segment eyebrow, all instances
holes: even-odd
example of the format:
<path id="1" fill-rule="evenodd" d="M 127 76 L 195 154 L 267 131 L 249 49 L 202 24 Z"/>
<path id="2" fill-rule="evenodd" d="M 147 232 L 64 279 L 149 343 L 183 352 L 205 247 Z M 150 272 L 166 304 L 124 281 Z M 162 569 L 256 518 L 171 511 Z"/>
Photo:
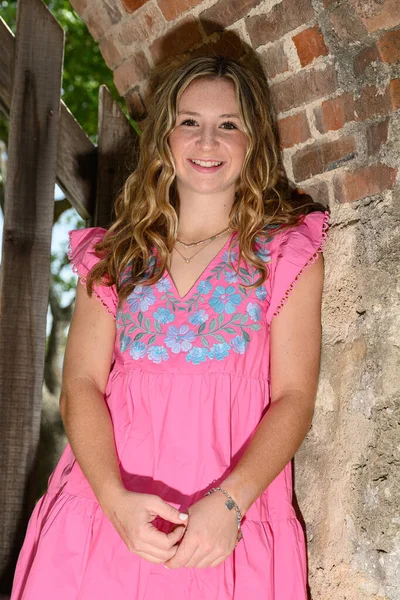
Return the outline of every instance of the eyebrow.
<path id="1" fill-rule="evenodd" d="M 236 113 L 228 113 L 226 114 L 222 114 L 218 116 L 221 118 L 235 118 L 239 119 L 240 118 L 238 114 Z M 195 112 L 191 111 L 184 110 L 178 112 L 179 116 L 181 114 L 185 114 L 193 116 L 201 116 L 200 113 Z"/>

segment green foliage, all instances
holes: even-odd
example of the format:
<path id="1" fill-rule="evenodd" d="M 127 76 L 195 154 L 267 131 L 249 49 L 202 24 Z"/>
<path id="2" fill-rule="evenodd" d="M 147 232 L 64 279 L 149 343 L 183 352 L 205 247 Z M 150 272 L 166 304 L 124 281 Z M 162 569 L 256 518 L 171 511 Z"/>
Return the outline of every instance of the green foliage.
<path id="1" fill-rule="evenodd" d="M 92 38 L 83 22 L 74 11 L 68 0 L 45 0 L 46 4 L 65 31 L 65 45 L 64 68 L 62 88 L 62 98 L 80 124 L 93 141 L 96 141 L 98 113 L 98 91 L 101 84 L 106 84 L 114 98 L 119 101 L 126 115 L 126 110 L 113 83 L 112 73 L 102 58 L 98 45 Z M 0 15 L 15 34 L 16 26 L 16 0 L 0 0 Z"/>

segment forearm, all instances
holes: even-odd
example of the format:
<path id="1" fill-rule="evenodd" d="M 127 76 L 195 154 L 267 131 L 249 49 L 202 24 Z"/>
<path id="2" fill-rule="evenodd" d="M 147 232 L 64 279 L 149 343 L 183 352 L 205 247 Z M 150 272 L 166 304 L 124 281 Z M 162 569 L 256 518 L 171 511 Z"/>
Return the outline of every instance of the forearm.
<path id="1" fill-rule="evenodd" d="M 79 378 L 65 384 L 61 395 L 60 404 L 62 418 L 69 442 L 79 465 L 88 481 L 95 495 L 106 514 L 109 501 L 113 495 L 123 488 L 114 441 L 111 418 L 103 394 L 95 384 L 88 378 Z"/>
<path id="2" fill-rule="evenodd" d="M 232 495 L 244 515 L 249 508 L 292 458 L 309 430 L 312 419 L 314 403 L 311 399 L 303 397 L 299 392 L 287 393 L 272 404 L 258 426 L 242 457 L 234 469 L 221 484 Z"/>

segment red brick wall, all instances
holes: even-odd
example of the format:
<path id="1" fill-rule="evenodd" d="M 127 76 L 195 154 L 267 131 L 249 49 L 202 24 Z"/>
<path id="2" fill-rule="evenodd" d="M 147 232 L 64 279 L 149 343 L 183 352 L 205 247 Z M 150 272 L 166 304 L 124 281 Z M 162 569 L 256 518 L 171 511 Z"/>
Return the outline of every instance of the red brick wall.
<path id="1" fill-rule="evenodd" d="M 242 51 L 237 40 L 237 35 L 259 53 L 269 78 L 279 120 L 285 164 L 289 177 L 323 203 L 350 202 L 394 188 L 398 176 L 395 158 L 386 152 L 385 145 L 394 113 L 400 109 L 400 0 L 239 0 L 71 0 L 71 4 L 86 23 L 93 37 L 99 41 L 101 51 L 108 65 L 113 69 L 116 86 L 126 100 L 133 117 L 140 121 L 146 114 L 146 80 L 153 65 L 168 57 L 201 52 L 205 46 L 238 57 Z"/>

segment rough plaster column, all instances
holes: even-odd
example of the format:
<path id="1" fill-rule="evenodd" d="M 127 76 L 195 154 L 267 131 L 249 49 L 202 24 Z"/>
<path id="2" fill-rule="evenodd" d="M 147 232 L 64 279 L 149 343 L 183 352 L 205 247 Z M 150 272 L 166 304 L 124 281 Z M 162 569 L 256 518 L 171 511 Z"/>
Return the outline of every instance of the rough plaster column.
<path id="1" fill-rule="evenodd" d="M 87 25 L 114 74 L 115 82 L 135 119 L 145 119 L 148 75 L 152 67 L 162 60 L 211 50 L 239 57 L 243 51 L 239 37 L 258 53 L 268 75 L 278 116 L 285 164 L 289 178 L 331 209 L 332 225 L 326 251 L 326 280 L 323 311 L 323 349 L 319 390 L 313 426 L 296 458 L 295 490 L 305 524 L 308 542 L 310 584 L 313 600 L 400 600 L 400 498 L 397 471 L 399 464 L 399 314 L 398 277 L 400 258 L 399 226 L 400 72 L 400 0 L 217 0 L 70 0 Z"/>

